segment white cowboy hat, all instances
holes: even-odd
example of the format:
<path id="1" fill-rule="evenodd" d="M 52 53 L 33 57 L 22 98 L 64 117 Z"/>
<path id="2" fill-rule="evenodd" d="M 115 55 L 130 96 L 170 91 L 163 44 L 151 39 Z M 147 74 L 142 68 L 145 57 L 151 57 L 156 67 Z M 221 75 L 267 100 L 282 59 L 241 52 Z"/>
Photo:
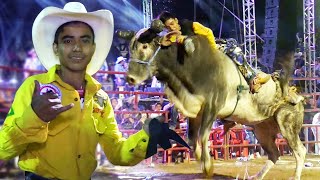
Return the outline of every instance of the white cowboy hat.
<path id="1" fill-rule="evenodd" d="M 116 64 L 120 63 L 122 61 L 126 60 L 128 58 L 121 57 L 123 56 L 119 56 L 117 59 Z"/>
<path id="2" fill-rule="evenodd" d="M 302 52 L 295 52 L 294 55 L 295 59 L 297 57 L 301 57 L 303 55 Z"/>
<path id="3" fill-rule="evenodd" d="M 55 7 L 48 7 L 42 10 L 38 15 L 35 20 L 33 24 L 32 31 L 32 37 L 34 46 L 38 56 L 42 64 L 47 70 L 56 64 L 60 64 L 59 58 L 54 54 L 53 49 L 54 37 L 57 29 L 63 24 L 67 22 L 74 21 L 79 21 L 84 22 L 91 26 L 94 32 L 95 36 L 96 49 L 89 64 L 87 68 L 87 73 L 91 75 L 95 73 L 99 70 L 106 58 L 109 52 L 112 42 L 114 30 L 114 26 L 113 17 L 112 13 L 108 10 L 100 10 L 88 13 L 84 5 L 78 2 L 70 2 L 65 5 L 63 9 Z"/>

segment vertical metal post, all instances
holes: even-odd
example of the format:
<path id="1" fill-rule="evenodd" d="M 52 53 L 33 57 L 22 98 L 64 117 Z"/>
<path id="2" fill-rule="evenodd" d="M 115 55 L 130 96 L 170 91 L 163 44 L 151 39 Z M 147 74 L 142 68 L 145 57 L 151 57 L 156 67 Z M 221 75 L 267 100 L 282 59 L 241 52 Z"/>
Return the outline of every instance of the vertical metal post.
<path id="1" fill-rule="evenodd" d="M 256 34 L 255 15 L 255 5 L 254 0 L 244 0 L 242 1 L 243 5 L 243 12 L 244 32 L 244 49 L 245 55 L 249 64 L 250 64 L 256 68 L 257 68 L 257 64 L 256 47 Z"/>
<path id="2" fill-rule="evenodd" d="M 304 46 L 305 50 L 304 52 L 305 62 L 305 66 L 306 70 L 305 77 L 307 77 L 311 78 L 316 76 L 315 73 L 315 21 L 314 7 L 315 8 L 314 0 L 304 0 L 303 3 L 303 7 L 304 13 L 303 17 L 304 33 Z M 305 92 L 308 93 L 312 93 L 316 92 L 316 80 L 313 80 L 309 79 L 311 80 L 306 80 L 305 85 Z"/>
<path id="3" fill-rule="evenodd" d="M 144 28 L 145 28 L 149 27 L 153 18 L 152 7 L 152 0 L 142 0 L 143 4 L 143 8 L 144 22 Z"/>

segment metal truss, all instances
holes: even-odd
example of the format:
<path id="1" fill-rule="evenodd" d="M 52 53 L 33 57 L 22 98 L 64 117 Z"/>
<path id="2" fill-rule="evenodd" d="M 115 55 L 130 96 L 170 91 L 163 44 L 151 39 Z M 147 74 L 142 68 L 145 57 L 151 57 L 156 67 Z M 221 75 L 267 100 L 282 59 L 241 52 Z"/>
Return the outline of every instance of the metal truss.
<path id="1" fill-rule="evenodd" d="M 316 77 L 315 70 L 315 19 L 315 15 L 314 11 L 315 7 L 315 0 L 304 0 L 303 3 L 303 7 L 304 13 L 303 17 L 304 33 L 304 44 L 305 52 L 304 50 L 305 60 L 305 64 L 306 70 L 305 77 L 307 77 L 311 78 Z M 315 80 L 306 80 L 305 87 L 305 92 L 308 93 L 315 93 L 316 91 L 316 87 L 317 81 Z"/>
<path id="2" fill-rule="evenodd" d="M 256 45 L 256 34 L 255 15 L 255 5 L 254 0 L 242 0 L 243 6 L 243 11 L 244 39 L 244 49 L 245 55 L 249 64 L 250 64 L 256 68 L 257 68 L 257 64 Z"/>
<path id="3" fill-rule="evenodd" d="M 143 2 L 143 7 L 144 23 L 144 28 L 149 27 L 153 18 L 152 7 L 152 0 L 142 0 Z"/>

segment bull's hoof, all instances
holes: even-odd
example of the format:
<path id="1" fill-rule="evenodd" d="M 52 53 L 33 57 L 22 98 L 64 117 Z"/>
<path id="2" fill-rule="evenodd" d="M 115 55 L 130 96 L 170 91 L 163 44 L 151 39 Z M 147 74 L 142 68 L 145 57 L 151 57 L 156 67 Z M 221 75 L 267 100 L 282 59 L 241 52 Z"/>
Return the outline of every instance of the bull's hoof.
<path id="1" fill-rule="evenodd" d="M 214 169 L 214 167 L 210 160 L 208 161 L 206 161 L 202 162 L 202 169 L 207 178 L 213 177 Z"/>
<path id="2" fill-rule="evenodd" d="M 256 176 L 258 175 L 252 175 L 254 176 L 250 176 L 249 175 L 248 180 L 256 180 L 260 179 Z"/>
<path id="3" fill-rule="evenodd" d="M 195 150 L 195 156 L 196 160 L 200 161 L 201 159 L 201 151 L 200 147 L 199 149 L 200 145 L 198 145 Z"/>
<path id="4" fill-rule="evenodd" d="M 249 175 L 248 180 L 263 180 L 263 177 L 260 176 L 259 173 L 256 174 L 252 176 L 250 176 Z"/>

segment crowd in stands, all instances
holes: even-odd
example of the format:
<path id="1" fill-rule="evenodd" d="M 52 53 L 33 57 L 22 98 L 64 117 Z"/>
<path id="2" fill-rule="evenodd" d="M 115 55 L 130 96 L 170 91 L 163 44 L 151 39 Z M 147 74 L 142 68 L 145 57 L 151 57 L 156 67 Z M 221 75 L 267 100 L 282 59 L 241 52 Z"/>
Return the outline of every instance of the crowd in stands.
<path id="1" fill-rule="evenodd" d="M 312 77 L 317 78 L 316 83 L 315 91 L 318 92 L 320 91 L 320 57 L 316 57 L 314 64 L 310 64 L 304 61 L 306 58 L 303 52 L 297 52 L 294 56 L 295 60 L 293 78 L 299 78 Z M 304 115 L 304 124 L 320 125 L 320 121 L 318 119 L 319 112 L 320 111 L 316 110 L 320 108 L 320 95 L 312 95 L 305 97 L 305 110 L 307 110 Z M 302 129 L 300 133 L 300 137 L 302 141 L 319 141 L 320 136 L 316 138 L 320 133 L 320 127 L 318 132 L 316 132 L 316 128 L 312 128 L 308 130 Z M 296 86 L 299 92 L 305 92 L 305 88 L 308 88 L 308 81 L 304 80 L 299 80 L 295 79 L 297 80 L 292 81 L 292 85 Z M 310 144 L 308 149 L 310 153 L 314 153 L 319 154 L 319 149 L 316 142 L 316 147 L 314 144 Z"/>

